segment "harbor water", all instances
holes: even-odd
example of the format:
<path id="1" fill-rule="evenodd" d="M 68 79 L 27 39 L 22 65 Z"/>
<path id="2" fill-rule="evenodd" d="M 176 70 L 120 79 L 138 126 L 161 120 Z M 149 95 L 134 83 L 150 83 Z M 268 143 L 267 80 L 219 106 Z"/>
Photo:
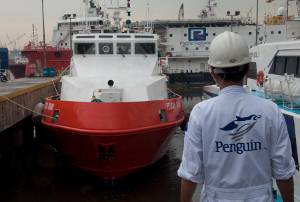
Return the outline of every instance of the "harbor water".
<path id="1" fill-rule="evenodd" d="M 180 164 L 183 146 L 183 141 L 184 135 L 182 130 L 178 129 L 170 144 L 166 155 L 159 161 L 153 165 L 130 175 L 114 181 L 105 181 L 88 174 L 70 165 L 58 154 L 56 154 L 54 149 L 44 145 L 36 145 L 31 154 L 26 155 L 23 165 L 11 186 L 3 188 L 1 191 L 0 201 L 7 202 L 63 202 L 67 201 L 78 202 L 125 202 L 146 202 L 150 201 L 163 202 L 174 202 L 179 201 L 180 193 L 180 179 L 177 175 L 177 170 Z M 183 85 L 171 87 L 174 91 L 184 96 L 184 105 L 187 115 L 196 103 L 200 102 L 202 98 L 202 91 L 201 87 L 194 87 Z"/>

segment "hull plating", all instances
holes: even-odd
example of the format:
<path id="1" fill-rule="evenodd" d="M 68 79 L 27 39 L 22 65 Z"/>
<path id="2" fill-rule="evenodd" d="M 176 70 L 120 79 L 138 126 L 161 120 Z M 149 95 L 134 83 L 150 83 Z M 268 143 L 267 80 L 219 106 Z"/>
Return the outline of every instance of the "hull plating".
<path id="1" fill-rule="evenodd" d="M 148 165 L 152 164 L 161 158 L 165 154 L 169 142 L 177 127 L 181 124 L 184 119 L 181 96 L 173 99 L 153 101 L 129 103 L 91 103 L 71 102 L 47 99 L 45 104 L 44 113 L 48 118 L 44 118 L 42 122 L 50 131 L 54 138 L 55 143 L 59 150 L 70 159 L 71 163 L 76 166 L 100 177 L 107 179 L 114 179 L 123 176 Z"/>

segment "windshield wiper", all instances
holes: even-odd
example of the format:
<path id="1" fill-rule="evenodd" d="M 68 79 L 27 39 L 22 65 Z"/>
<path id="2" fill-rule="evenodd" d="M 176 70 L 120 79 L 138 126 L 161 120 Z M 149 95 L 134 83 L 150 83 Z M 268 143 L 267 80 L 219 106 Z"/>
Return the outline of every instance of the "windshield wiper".
<path id="1" fill-rule="evenodd" d="M 124 51 L 120 48 L 119 49 L 119 54 L 121 54 L 124 58 L 125 56 Z"/>

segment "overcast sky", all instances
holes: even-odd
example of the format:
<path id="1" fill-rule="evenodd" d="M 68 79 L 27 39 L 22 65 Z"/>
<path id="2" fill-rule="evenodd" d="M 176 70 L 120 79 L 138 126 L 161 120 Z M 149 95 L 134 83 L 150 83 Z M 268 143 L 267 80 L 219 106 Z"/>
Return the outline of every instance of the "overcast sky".
<path id="1" fill-rule="evenodd" d="M 0 45 L 9 42 L 8 37 L 12 41 L 25 32 L 26 35 L 17 42 L 17 46 L 21 47 L 30 40 L 32 29 L 32 24 L 36 24 L 39 34 L 39 39 L 42 40 L 42 27 L 41 0 L 0 0 L 1 4 L 0 9 L 0 23 L 1 27 L 0 38 Z M 205 7 L 207 0 L 131 0 L 132 4 L 132 16 L 133 20 L 143 20 L 145 17 L 147 1 L 149 1 L 150 7 L 150 15 L 151 19 L 176 19 L 178 15 L 178 11 L 181 3 L 184 3 L 185 15 L 186 18 L 196 18 L 200 11 Z M 45 8 L 46 40 L 51 41 L 53 29 L 56 25 L 57 20 L 65 13 L 74 13 L 83 14 L 83 0 L 44 0 Z M 234 11 L 239 9 L 244 17 L 248 11 L 253 8 L 252 14 L 255 15 L 256 9 L 256 0 L 217 0 L 218 4 L 216 12 L 219 17 L 225 16 L 227 10 Z M 265 12 L 274 12 L 279 6 L 283 5 L 284 0 L 275 0 L 275 3 L 270 4 L 267 6 L 263 4 L 264 0 L 259 0 L 260 2 L 261 15 Z M 106 0 L 106 5 L 109 6 L 111 1 L 115 2 L 116 0 Z M 122 2 L 126 3 L 126 0 L 119 0 Z M 101 3 L 104 0 L 97 0 Z"/>

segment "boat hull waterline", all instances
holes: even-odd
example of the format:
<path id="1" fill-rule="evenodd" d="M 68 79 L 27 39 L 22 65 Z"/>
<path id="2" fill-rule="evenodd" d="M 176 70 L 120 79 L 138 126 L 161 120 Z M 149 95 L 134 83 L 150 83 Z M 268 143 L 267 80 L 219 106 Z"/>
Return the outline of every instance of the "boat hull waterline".
<path id="1" fill-rule="evenodd" d="M 181 96 L 173 99 L 138 102 L 100 103 L 75 102 L 55 100 L 50 98 L 46 99 L 43 112 L 44 116 L 42 123 L 49 131 L 54 138 L 54 143 L 58 150 L 67 157 L 73 165 L 99 177 L 109 180 L 112 180 L 126 175 L 154 163 L 162 157 L 167 151 L 168 144 L 176 130 L 184 120 L 184 115 Z"/>

